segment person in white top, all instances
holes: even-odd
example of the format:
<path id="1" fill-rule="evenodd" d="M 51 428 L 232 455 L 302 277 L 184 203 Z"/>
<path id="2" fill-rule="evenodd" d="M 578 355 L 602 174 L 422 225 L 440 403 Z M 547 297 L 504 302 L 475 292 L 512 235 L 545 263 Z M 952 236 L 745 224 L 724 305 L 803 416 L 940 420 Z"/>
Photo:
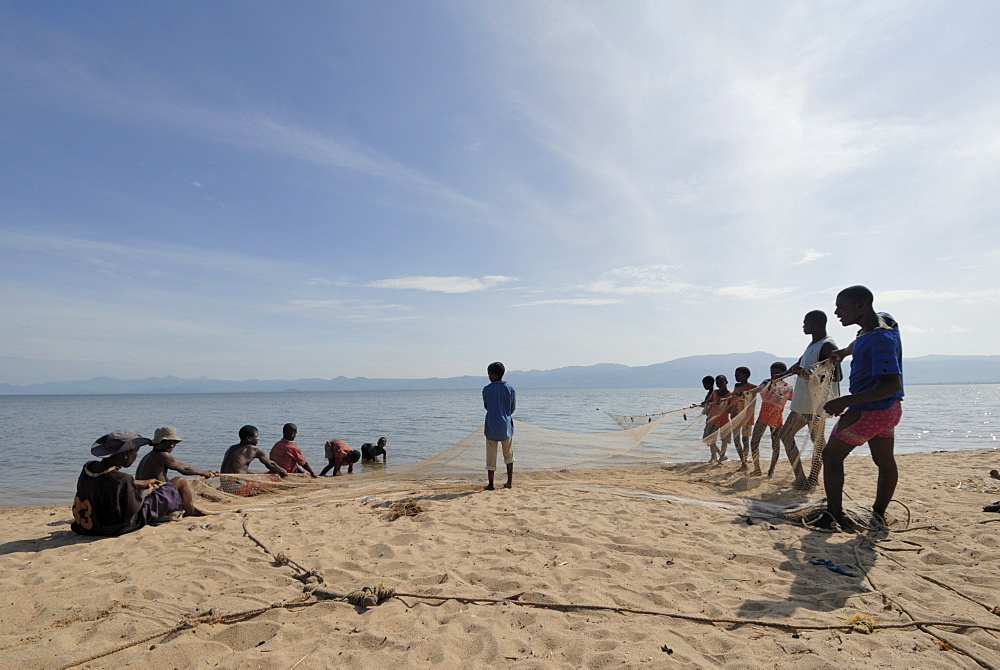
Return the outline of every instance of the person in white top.
<path id="1" fill-rule="evenodd" d="M 829 394 L 822 398 L 814 398 L 808 377 L 810 366 L 828 359 L 837 348 L 833 339 L 826 334 L 827 315 L 822 310 L 814 310 L 805 315 L 802 328 L 805 334 L 811 336 L 812 340 L 798 361 L 788 371 L 798 373 L 790 406 L 790 413 L 781 431 L 781 439 L 795 475 L 794 488 L 801 490 L 812 490 L 817 486 L 822 465 L 822 451 L 825 439 L 817 440 L 818 422 L 823 418 L 818 411 L 824 403 L 839 396 L 839 374 L 835 375 L 834 381 L 828 386 Z M 796 433 L 806 425 L 810 426 L 809 434 L 814 444 L 814 448 L 809 478 L 805 477 L 795 439 Z"/>

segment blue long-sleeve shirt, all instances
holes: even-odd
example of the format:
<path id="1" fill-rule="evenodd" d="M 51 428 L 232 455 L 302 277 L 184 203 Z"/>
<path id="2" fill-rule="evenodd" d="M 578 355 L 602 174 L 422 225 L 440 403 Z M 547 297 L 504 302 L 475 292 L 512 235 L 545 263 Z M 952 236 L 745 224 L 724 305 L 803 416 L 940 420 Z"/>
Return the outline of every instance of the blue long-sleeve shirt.
<path id="1" fill-rule="evenodd" d="M 487 439 L 495 441 L 503 441 L 513 437 L 513 424 L 512 415 L 515 410 L 515 389 L 504 381 L 496 381 L 491 383 L 483 388 L 484 407 L 487 412 L 485 419 L 485 427 L 484 432 Z"/>

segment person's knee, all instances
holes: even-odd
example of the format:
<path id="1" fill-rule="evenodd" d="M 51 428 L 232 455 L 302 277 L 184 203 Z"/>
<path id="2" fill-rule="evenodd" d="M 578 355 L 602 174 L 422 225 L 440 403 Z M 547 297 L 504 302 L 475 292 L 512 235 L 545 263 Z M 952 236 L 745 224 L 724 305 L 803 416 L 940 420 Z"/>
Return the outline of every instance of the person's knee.
<path id="1" fill-rule="evenodd" d="M 837 465 L 842 464 L 853 447 L 836 438 L 831 438 L 822 452 L 822 461 L 824 466 Z"/>
<path id="2" fill-rule="evenodd" d="M 896 463 L 893 454 L 886 454 L 872 453 L 871 456 L 873 462 L 880 470 L 887 469 L 896 469 Z"/>

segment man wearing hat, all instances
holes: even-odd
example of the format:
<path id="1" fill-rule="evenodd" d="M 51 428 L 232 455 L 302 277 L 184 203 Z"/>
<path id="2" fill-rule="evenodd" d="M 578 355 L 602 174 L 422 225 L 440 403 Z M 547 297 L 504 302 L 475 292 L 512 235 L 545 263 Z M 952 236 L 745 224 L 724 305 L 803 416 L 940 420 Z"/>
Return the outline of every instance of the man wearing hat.
<path id="1" fill-rule="evenodd" d="M 136 530 L 152 521 L 183 509 L 185 516 L 204 516 L 203 512 L 194 506 L 191 490 L 181 476 L 167 483 L 152 479 L 137 481 L 120 470 L 131 466 L 135 462 L 139 447 L 151 444 L 150 440 L 131 430 L 118 430 L 101 437 L 92 445 L 91 453 L 103 460 L 87 462 L 81 472 L 73 505 L 74 521 L 70 527 L 76 533 L 86 535 L 116 536 Z"/>
<path id="2" fill-rule="evenodd" d="M 136 479 L 155 479 L 166 483 L 168 470 L 172 470 L 184 475 L 208 478 L 219 476 L 217 471 L 203 471 L 173 458 L 172 452 L 176 445 L 183 440 L 178 435 L 176 428 L 172 426 L 165 426 L 156 429 L 152 441 L 153 450 L 144 456 L 139 463 L 136 473 Z"/>

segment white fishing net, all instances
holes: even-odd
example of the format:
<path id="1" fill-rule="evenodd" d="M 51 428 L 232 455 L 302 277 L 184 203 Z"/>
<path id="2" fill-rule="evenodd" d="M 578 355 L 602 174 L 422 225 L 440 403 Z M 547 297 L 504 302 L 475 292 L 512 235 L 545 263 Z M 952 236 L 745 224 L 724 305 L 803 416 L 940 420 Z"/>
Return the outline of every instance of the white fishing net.
<path id="1" fill-rule="evenodd" d="M 730 456 L 750 459 L 749 436 L 759 404 L 748 396 L 726 399 L 730 421 L 720 428 L 705 431 L 705 415 L 700 404 L 648 414 L 631 414 L 604 412 L 622 428 L 604 432 L 576 433 L 553 430 L 516 421 L 513 442 L 516 471 L 553 472 L 576 468 L 649 462 L 707 460 L 710 442 L 741 444 Z M 293 475 L 283 478 L 267 474 L 227 474 L 220 480 L 192 480 L 192 487 L 206 508 L 244 507 L 248 504 L 305 504 L 338 498 L 344 499 L 404 490 L 432 478 L 437 486 L 468 486 L 467 476 L 485 472 L 485 438 L 481 426 L 454 445 L 431 457 L 402 467 L 390 467 L 366 473 L 314 479 L 305 475 Z M 832 363 L 822 363 L 807 370 L 813 401 L 813 418 L 808 425 L 816 447 L 813 461 L 817 462 L 825 441 L 825 416 L 821 408 L 828 396 L 834 368 Z M 788 455 L 794 467 L 798 467 L 798 451 Z"/>

